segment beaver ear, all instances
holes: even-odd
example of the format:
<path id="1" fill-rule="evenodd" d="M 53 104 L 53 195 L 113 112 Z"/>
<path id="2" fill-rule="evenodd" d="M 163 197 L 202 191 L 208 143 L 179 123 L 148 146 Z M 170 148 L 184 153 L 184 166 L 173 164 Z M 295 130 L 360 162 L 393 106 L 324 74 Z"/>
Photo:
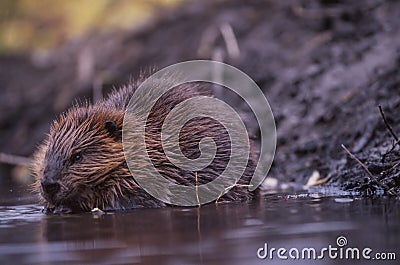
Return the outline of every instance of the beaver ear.
<path id="1" fill-rule="evenodd" d="M 121 129 L 119 128 L 118 127 L 114 121 L 113 121 L 108 120 L 104 122 L 104 126 L 105 128 L 108 132 L 110 136 L 117 140 L 121 140 L 122 136 Z"/>

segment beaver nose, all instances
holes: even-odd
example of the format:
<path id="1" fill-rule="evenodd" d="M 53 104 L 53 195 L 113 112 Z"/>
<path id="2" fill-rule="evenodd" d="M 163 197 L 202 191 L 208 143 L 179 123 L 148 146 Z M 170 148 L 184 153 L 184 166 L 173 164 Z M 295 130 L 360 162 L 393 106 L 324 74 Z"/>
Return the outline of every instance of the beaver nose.
<path id="1" fill-rule="evenodd" d="M 56 182 L 48 180 L 43 180 L 42 179 L 41 184 L 43 191 L 51 196 L 55 195 L 60 189 L 60 184 L 59 184 Z"/>

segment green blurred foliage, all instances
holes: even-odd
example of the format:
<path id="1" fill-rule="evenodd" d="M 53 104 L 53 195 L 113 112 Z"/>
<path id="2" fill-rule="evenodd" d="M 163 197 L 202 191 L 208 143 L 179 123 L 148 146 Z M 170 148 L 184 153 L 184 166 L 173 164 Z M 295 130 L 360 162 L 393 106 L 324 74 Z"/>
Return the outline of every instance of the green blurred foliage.
<path id="1" fill-rule="evenodd" d="M 86 33 L 90 30 L 107 31 L 123 28 L 131 28 L 136 26 L 150 17 L 155 10 L 160 7 L 166 7 L 175 5 L 183 0 L 56 0 L 0 0 L 0 53 L 18 52 L 18 51 L 51 49 L 61 44 L 67 40 L 81 35 Z"/>

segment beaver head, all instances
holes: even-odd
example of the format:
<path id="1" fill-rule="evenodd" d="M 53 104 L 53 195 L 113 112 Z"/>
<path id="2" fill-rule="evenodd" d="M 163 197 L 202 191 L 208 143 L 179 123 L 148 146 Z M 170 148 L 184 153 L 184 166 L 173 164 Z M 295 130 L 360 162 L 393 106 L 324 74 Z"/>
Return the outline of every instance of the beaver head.
<path id="1" fill-rule="evenodd" d="M 94 105 L 95 106 L 77 107 L 73 108 L 60 116 L 52 125 L 47 139 L 36 153 L 34 171 L 36 178 L 35 189 L 40 193 L 42 198 L 47 204 L 47 210 L 55 209 L 62 212 L 79 211 L 87 211 L 96 207 L 103 208 L 108 204 L 113 204 L 118 189 L 119 179 L 130 175 L 124 160 L 122 144 L 122 127 L 124 112 L 120 110 Z"/>

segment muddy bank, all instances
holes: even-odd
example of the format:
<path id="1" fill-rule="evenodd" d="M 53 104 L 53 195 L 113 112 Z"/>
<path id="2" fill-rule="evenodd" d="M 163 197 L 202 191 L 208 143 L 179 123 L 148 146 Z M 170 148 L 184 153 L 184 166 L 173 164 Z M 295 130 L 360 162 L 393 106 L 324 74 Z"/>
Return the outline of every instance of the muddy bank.
<path id="1" fill-rule="evenodd" d="M 269 175 L 283 181 L 305 183 L 307 178 L 316 170 L 324 177 L 331 177 L 329 183 L 343 185 L 348 188 L 358 187 L 368 179 L 367 173 L 342 150 L 341 144 L 347 146 L 369 169 L 373 175 L 384 177 L 382 181 L 392 187 L 398 187 L 400 167 L 388 170 L 398 162 L 398 146 L 382 162 L 382 156 L 393 146 L 393 138 L 385 127 L 377 106 L 381 104 L 394 131 L 400 135 L 399 117 L 400 103 L 399 91 L 400 3 L 396 1 L 344 1 L 336 0 L 236 1 L 199 1 L 186 4 L 173 11 L 161 11 L 157 17 L 139 29 L 103 35 L 90 34 L 49 53 L 8 56 L 0 58 L 0 80 L 1 84 L 0 111 L 0 152 L 29 156 L 47 131 L 51 120 L 58 114 L 70 106 L 75 98 L 98 98 L 116 85 L 124 83 L 144 70 L 163 67 L 180 61 L 194 59 L 209 59 L 220 60 L 233 65 L 247 73 L 262 88 L 270 103 L 277 122 L 278 143 L 276 157 Z M 235 48 L 227 39 L 230 30 L 234 33 L 239 49 Z M 10 167 L 1 166 L 5 175 Z"/>

